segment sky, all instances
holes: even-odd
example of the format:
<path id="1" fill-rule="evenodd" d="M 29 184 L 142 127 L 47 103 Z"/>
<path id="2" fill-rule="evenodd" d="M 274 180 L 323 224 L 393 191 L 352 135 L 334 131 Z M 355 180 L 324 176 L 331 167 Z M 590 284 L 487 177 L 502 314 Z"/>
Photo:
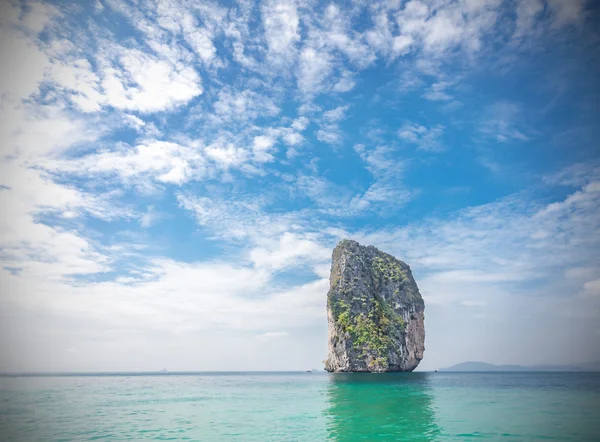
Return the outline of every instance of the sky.
<path id="1" fill-rule="evenodd" d="M 409 263 L 425 302 L 426 352 L 418 370 L 431 370 L 468 360 L 504 364 L 575 363 L 600 360 L 600 40 L 598 3 L 592 0 L 465 0 L 320 2 L 311 0 L 209 1 L 106 0 L 44 3 L 12 0 L 0 4 L 0 371 L 283 370 L 322 368 L 327 354 L 326 300 L 332 249 L 344 237 L 377 247 Z"/>

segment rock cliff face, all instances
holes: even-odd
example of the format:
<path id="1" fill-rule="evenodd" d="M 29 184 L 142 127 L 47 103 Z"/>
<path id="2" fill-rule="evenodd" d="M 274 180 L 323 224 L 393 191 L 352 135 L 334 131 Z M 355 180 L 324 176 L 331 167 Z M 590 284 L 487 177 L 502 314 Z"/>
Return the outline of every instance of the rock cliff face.
<path id="1" fill-rule="evenodd" d="M 366 372 L 413 371 L 423 357 L 425 333 L 424 328 L 424 303 L 410 269 L 407 264 L 371 246 L 363 246 L 352 240 L 343 240 L 334 249 L 327 302 L 329 353 L 324 369 L 331 372 Z"/>

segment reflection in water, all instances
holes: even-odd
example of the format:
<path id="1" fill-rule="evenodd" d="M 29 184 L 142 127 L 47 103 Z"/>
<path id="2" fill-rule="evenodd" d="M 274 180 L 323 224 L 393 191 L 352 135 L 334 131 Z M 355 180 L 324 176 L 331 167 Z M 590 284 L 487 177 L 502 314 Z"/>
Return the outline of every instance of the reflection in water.
<path id="1" fill-rule="evenodd" d="M 327 429 L 330 440 L 341 441 L 368 440 L 433 440 L 439 432 L 431 404 L 432 398 L 426 373 L 344 374 L 346 373 L 331 374 L 328 389 Z"/>

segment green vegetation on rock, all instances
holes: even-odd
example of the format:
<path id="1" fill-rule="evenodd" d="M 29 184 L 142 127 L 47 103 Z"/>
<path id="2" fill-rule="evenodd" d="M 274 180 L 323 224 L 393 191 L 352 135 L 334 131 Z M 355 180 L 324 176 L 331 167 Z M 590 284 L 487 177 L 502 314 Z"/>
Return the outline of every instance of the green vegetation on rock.
<path id="1" fill-rule="evenodd" d="M 375 257 L 372 261 L 372 265 L 371 265 L 373 273 L 378 282 L 387 279 L 398 282 L 406 279 L 406 273 L 399 263 L 393 258 L 385 259 L 381 257 Z"/>
<path id="2" fill-rule="evenodd" d="M 353 348 L 361 351 L 360 357 L 365 358 L 370 355 L 374 358 L 369 364 L 371 369 L 378 368 L 385 368 L 387 364 L 386 354 L 393 349 L 396 335 L 404 332 L 405 326 L 404 320 L 380 297 L 375 297 L 372 301 L 367 314 L 361 313 L 353 317 L 351 306 L 343 299 L 334 300 L 332 304 L 332 311 L 335 323 L 339 326 L 343 333 L 348 334 L 351 340 Z M 359 302 L 362 311 L 366 302 L 360 302 L 362 298 L 356 298 Z"/>

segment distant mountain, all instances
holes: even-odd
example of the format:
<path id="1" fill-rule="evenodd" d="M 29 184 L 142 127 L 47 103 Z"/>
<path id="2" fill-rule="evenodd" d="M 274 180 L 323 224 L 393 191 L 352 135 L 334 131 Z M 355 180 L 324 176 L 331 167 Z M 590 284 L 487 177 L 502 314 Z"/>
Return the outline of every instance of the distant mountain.
<path id="1" fill-rule="evenodd" d="M 586 363 L 579 364 L 579 368 L 580 367 L 585 370 L 598 371 L 600 371 L 600 359 L 599 361 L 595 361 Z"/>
<path id="2" fill-rule="evenodd" d="M 497 365 L 481 362 L 463 362 L 450 367 L 440 369 L 439 371 L 452 372 L 490 371 L 494 372 L 515 371 L 600 371 L 600 361 L 591 362 L 571 365 L 534 365 L 530 366 L 514 365 Z"/>
<path id="3" fill-rule="evenodd" d="M 442 368 L 438 371 L 523 371 L 525 367 L 517 365 L 500 365 L 502 366 L 481 362 L 463 362 L 450 367 Z"/>

